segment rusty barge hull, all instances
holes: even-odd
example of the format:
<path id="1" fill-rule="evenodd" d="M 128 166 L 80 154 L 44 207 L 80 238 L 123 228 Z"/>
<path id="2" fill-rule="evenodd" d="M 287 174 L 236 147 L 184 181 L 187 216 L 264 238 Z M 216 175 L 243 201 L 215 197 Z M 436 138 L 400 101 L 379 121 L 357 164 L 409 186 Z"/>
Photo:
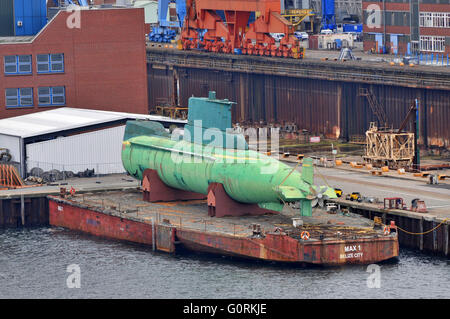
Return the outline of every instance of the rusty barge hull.
<path id="1" fill-rule="evenodd" d="M 187 203 L 172 203 L 168 205 L 161 203 L 162 210 L 150 216 L 141 210 L 140 214 L 119 212 L 94 205 L 90 202 L 49 196 L 49 217 L 50 225 L 62 227 L 102 237 L 132 242 L 149 246 L 156 250 L 174 254 L 179 250 L 238 257 L 246 259 L 285 263 L 327 265 L 368 264 L 379 262 L 397 257 L 399 252 L 397 235 L 383 236 L 368 236 L 364 238 L 326 239 L 322 240 L 314 239 L 313 232 L 310 240 L 303 240 L 282 231 L 265 231 L 260 235 L 252 235 L 248 228 L 241 225 L 232 224 L 233 219 L 226 218 L 213 228 L 210 220 L 205 219 L 193 224 L 183 214 L 190 213 Z M 244 223 L 250 221 L 260 222 L 267 227 L 266 221 L 279 216 L 250 216 L 242 219 Z M 197 208 L 202 207 L 201 203 L 195 203 Z M 161 218 L 161 215 L 172 219 Z M 152 203 L 153 207 L 159 206 Z"/>
<path id="2" fill-rule="evenodd" d="M 311 242 L 302 244 L 288 236 L 277 234 L 266 234 L 265 239 L 255 238 L 236 238 L 224 235 L 211 234 L 194 231 L 183 231 L 177 231 L 177 237 L 183 246 L 187 249 L 193 251 L 237 257 L 247 259 L 261 260 L 277 262 L 307 264 L 314 264 L 330 266 L 334 265 L 357 264 L 368 264 L 375 263 L 393 258 L 398 256 L 398 244 L 394 243 L 391 239 L 383 238 L 375 240 L 372 239 L 348 241 Z M 346 252 L 346 246 L 349 251 L 354 249 L 356 252 Z"/>

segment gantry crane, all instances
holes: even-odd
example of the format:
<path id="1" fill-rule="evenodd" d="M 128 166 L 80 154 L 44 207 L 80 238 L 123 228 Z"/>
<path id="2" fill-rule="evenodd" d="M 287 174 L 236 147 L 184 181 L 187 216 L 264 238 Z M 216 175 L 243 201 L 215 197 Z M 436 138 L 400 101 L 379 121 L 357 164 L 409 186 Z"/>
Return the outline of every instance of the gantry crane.
<path id="1" fill-rule="evenodd" d="M 181 38 L 183 45 L 183 49 L 201 48 L 212 52 L 235 53 L 238 49 L 244 54 L 249 54 L 303 58 L 303 50 L 300 46 L 299 41 L 294 35 L 294 26 L 281 15 L 280 0 L 186 0 L 186 16 L 182 31 Z M 269 33 L 281 33 L 285 36 L 277 43 Z M 253 11 L 256 16 L 255 21 L 249 25 L 249 17 Z M 220 16 L 218 12 L 223 12 L 224 20 Z"/>

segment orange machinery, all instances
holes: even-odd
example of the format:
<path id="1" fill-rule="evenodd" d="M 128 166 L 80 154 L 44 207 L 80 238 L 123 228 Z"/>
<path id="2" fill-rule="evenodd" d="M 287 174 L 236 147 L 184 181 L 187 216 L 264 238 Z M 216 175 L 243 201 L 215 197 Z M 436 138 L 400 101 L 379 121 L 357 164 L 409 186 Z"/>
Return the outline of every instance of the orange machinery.
<path id="1" fill-rule="evenodd" d="M 183 50 L 201 48 L 214 52 L 233 53 L 235 49 L 239 49 L 245 54 L 299 58 L 303 58 L 303 48 L 299 46 L 299 41 L 294 35 L 294 26 L 280 14 L 280 0 L 186 0 L 186 16 L 181 35 Z M 285 36 L 278 43 L 269 33 L 281 33 Z M 257 19 L 248 26 L 248 22 L 251 12 L 257 13 Z M 218 10 L 223 11 L 227 21 L 223 21 L 217 12 Z M 198 33 L 205 30 L 203 37 Z"/>

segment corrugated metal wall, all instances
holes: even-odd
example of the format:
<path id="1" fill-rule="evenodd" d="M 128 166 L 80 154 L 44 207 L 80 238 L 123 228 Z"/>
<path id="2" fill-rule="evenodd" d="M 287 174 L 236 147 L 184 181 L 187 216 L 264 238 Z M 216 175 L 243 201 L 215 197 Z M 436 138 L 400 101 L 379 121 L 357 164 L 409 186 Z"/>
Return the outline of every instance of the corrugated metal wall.
<path id="1" fill-rule="evenodd" d="M 12 0 L 1 0 L 0 3 L 0 36 L 14 36 L 14 1 Z"/>
<path id="2" fill-rule="evenodd" d="M 426 121 L 424 124 L 427 130 L 427 136 L 428 145 L 430 145 L 450 148 L 450 95 L 448 91 L 437 91 L 427 90 L 425 99 L 426 103 L 424 107 L 424 111 L 426 114 Z"/>
<path id="3" fill-rule="evenodd" d="M 15 36 L 36 35 L 45 25 L 47 21 L 47 11 L 46 0 L 14 0 L 15 29 Z M 22 26 L 18 26 L 17 22 L 22 20 Z"/>
<path id="4" fill-rule="evenodd" d="M 179 81 L 181 105 L 187 106 L 189 96 L 207 96 L 209 90 L 215 90 L 219 99 L 226 98 L 237 103 L 233 109 L 233 121 L 252 123 L 295 123 L 299 129 L 305 129 L 314 134 L 321 134 L 331 137 L 340 137 L 348 139 L 353 135 L 363 135 L 372 121 L 376 121 L 366 97 L 359 96 L 359 90 L 363 84 L 273 76 L 194 69 L 176 69 L 175 73 Z M 392 126 L 397 129 L 404 119 L 411 105 L 417 97 L 420 101 L 420 143 L 429 146 L 450 147 L 450 94 L 446 91 L 419 89 L 377 85 L 373 85 L 371 89 L 379 102 L 383 107 Z M 162 70 L 151 68 L 149 72 L 149 107 L 153 109 L 158 98 L 172 99 L 174 76 L 172 70 Z"/>
<path id="5" fill-rule="evenodd" d="M 155 68 L 148 64 L 147 63 L 148 87 L 149 111 L 153 110 L 155 106 L 163 104 L 167 101 L 169 104 L 173 99 L 174 91 L 174 75 L 173 70 L 169 70 L 165 68 Z"/>
<path id="6" fill-rule="evenodd" d="M 27 167 L 27 173 L 34 167 L 38 167 L 46 171 L 54 169 L 61 171 L 71 171 L 75 173 L 89 169 L 94 169 L 96 173 L 103 174 L 121 173 L 125 172 L 121 159 L 121 149 L 125 126 L 123 125 L 117 127 L 61 138 L 26 145 Z"/>

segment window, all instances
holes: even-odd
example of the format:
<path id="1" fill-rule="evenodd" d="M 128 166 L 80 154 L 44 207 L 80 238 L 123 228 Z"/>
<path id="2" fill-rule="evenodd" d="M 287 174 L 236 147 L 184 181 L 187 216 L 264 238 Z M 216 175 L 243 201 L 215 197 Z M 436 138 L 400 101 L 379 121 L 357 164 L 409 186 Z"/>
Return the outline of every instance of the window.
<path id="1" fill-rule="evenodd" d="M 38 89 L 38 102 L 39 106 L 65 105 L 65 87 L 41 87 L 39 88 Z"/>
<path id="2" fill-rule="evenodd" d="M 17 69 L 16 56 L 5 56 L 4 59 L 4 70 L 5 74 L 13 74 L 17 73 Z"/>
<path id="3" fill-rule="evenodd" d="M 6 100 L 6 107 L 8 108 L 19 107 L 29 107 L 33 106 L 33 89 L 31 88 L 9 88 L 5 90 Z"/>
<path id="4" fill-rule="evenodd" d="M 450 13 L 432 12 L 420 12 L 419 17 L 419 26 L 422 27 L 427 27 L 446 28 L 450 28 Z"/>
<path id="5" fill-rule="evenodd" d="M 436 52 L 444 52 L 445 50 L 445 37 L 437 36 L 420 36 L 420 45 L 421 51 Z"/>
<path id="6" fill-rule="evenodd" d="M 31 55 L 19 55 L 15 56 L 5 56 L 4 59 L 4 68 L 5 74 L 31 74 L 32 72 L 32 67 L 31 63 L 32 59 L 31 60 Z"/>
<path id="7" fill-rule="evenodd" d="M 62 54 L 41 54 L 37 55 L 37 72 L 40 73 L 59 73 L 64 72 L 64 55 Z"/>

